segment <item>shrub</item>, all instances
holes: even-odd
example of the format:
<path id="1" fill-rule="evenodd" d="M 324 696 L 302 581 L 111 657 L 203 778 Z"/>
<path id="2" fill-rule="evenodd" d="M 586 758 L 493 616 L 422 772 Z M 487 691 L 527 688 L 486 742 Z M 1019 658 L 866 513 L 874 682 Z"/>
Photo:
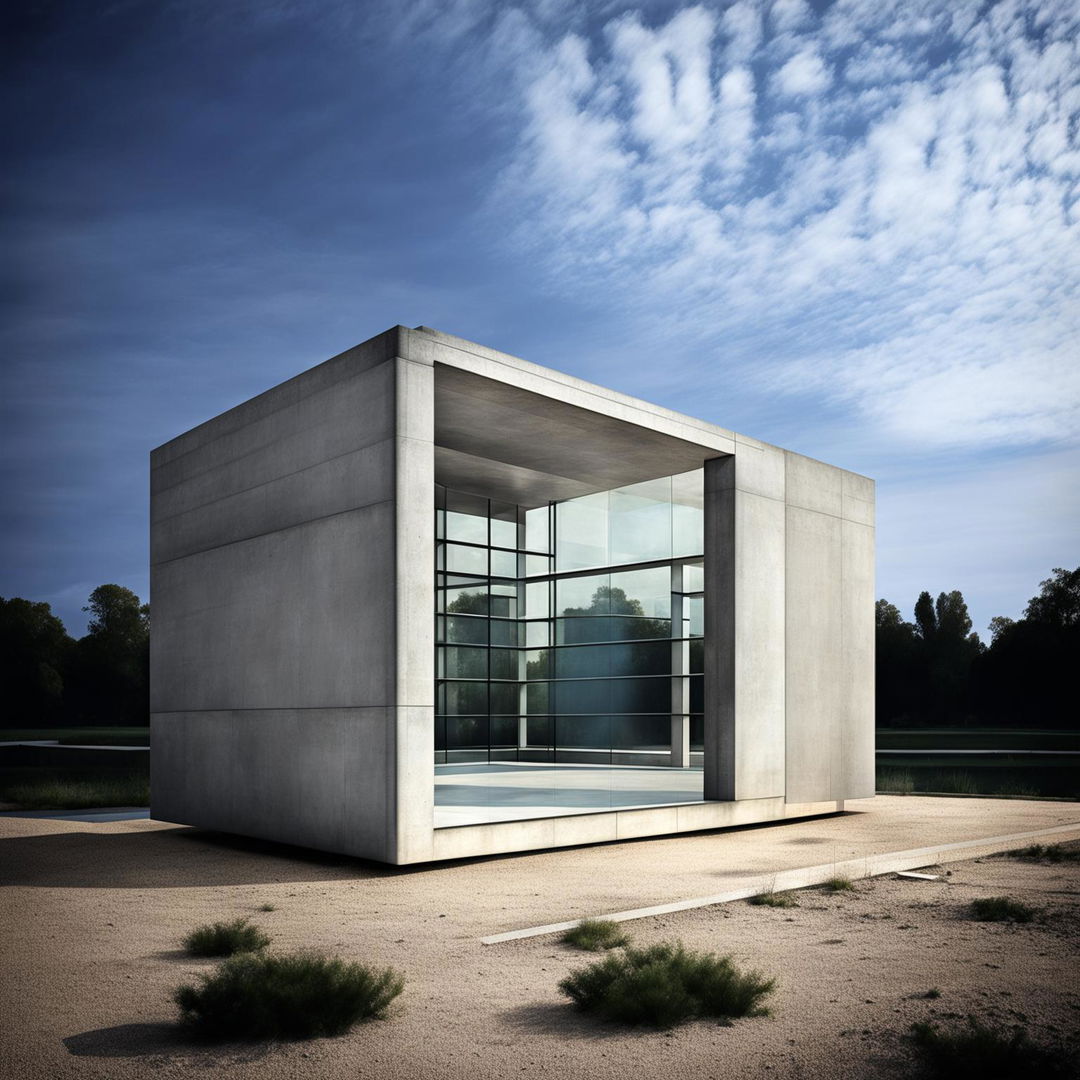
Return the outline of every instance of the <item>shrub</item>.
<path id="1" fill-rule="evenodd" d="M 251 925 L 247 918 L 242 917 L 229 922 L 218 922 L 201 926 L 188 935 L 184 940 L 184 946 L 190 955 L 202 957 L 217 957 L 230 956 L 237 953 L 257 951 L 266 947 L 271 939 L 255 926 Z"/>
<path id="2" fill-rule="evenodd" d="M 844 875 L 836 875 L 822 883 L 822 888 L 831 893 L 854 891 L 855 886 L 851 879 Z"/>
<path id="3" fill-rule="evenodd" d="M 615 921 L 608 919 L 584 919 L 561 936 L 561 942 L 587 951 L 601 951 L 625 945 L 630 941 L 629 936 Z"/>
<path id="4" fill-rule="evenodd" d="M 273 903 L 265 902 L 259 906 L 259 910 L 266 913 L 272 912 L 276 910 L 276 907 Z"/>
<path id="5" fill-rule="evenodd" d="M 756 972 L 740 972 L 730 957 L 691 951 L 676 941 L 642 948 L 629 947 L 568 975 L 558 987 L 579 1008 L 616 1022 L 667 1028 L 696 1017 L 739 1017 L 765 1014 L 767 1010 L 759 1003 L 774 989 L 775 981 Z"/>
<path id="6" fill-rule="evenodd" d="M 174 1000 L 180 1008 L 182 1020 L 195 1033 L 212 1038 L 272 1038 L 295 1039 L 343 1034 L 361 1020 L 383 1017 L 389 1004 L 404 988 L 404 979 L 392 968 L 377 970 L 364 965 L 316 953 L 281 955 L 248 953 L 223 961 L 212 974 L 201 976 L 200 986 L 184 985 L 175 990 Z"/>
<path id="7" fill-rule="evenodd" d="M 750 904 L 756 906 L 767 906 L 777 908 L 791 908 L 799 906 L 795 897 L 789 892 L 777 892 L 769 891 L 751 896 L 746 900 Z"/>
<path id="8" fill-rule="evenodd" d="M 956 1031 L 944 1031 L 932 1023 L 917 1023 L 912 1026 L 911 1033 L 924 1073 L 930 1077 L 946 1080 L 985 1080 L 988 1076 L 1000 1080 L 1061 1077 L 1068 1075 L 1066 1062 L 1062 1055 L 1033 1043 L 1025 1028 L 1017 1026 L 1008 1030 L 992 1028 L 969 1016 L 966 1028 Z"/>
<path id="9" fill-rule="evenodd" d="M 975 899 L 970 906 L 971 918 L 977 921 L 992 922 L 1031 922 L 1037 913 L 1036 909 L 1023 903 L 1004 896 Z"/>
<path id="10" fill-rule="evenodd" d="M 1074 848 L 1067 848 L 1059 844 L 1047 845 L 1035 844 L 1026 848 L 1008 853 L 1015 857 L 1035 859 L 1044 859 L 1052 863 L 1058 863 L 1064 861 L 1075 861 L 1080 860 L 1080 849 Z"/>

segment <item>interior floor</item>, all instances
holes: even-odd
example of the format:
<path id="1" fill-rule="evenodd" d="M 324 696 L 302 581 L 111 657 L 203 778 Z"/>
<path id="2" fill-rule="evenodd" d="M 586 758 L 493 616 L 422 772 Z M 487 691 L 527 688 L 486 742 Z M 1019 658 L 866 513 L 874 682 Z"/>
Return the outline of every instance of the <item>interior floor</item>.
<path id="1" fill-rule="evenodd" d="M 703 801 L 703 772 L 701 768 L 552 764 L 509 762 L 437 765 L 435 769 L 435 828 L 580 814 L 615 809 L 642 808 Z"/>

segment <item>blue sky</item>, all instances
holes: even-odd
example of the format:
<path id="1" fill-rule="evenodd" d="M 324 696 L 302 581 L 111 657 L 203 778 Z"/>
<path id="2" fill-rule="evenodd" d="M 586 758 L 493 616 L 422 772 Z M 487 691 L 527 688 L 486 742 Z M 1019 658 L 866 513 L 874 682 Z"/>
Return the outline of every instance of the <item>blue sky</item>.
<path id="1" fill-rule="evenodd" d="M 279 0 L 41 0 L 5 14 L 4 191 L 0 435 L 3 440 L 0 593 L 49 601 L 74 633 L 84 632 L 83 603 L 96 584 L 115 580 L 146 596 L 148 450 L 210 416 L 396 323 L 435 326 L 877 478 L 878 591 L 909 613 L 918 591 L 962 589 L 980 632 L 994 614 L 1017 615 L 1052 567 L 1080 564 L 1080 20 L 1075 3 L 766 0 L 692 5 L 432 0 L 380 4 Z"/>

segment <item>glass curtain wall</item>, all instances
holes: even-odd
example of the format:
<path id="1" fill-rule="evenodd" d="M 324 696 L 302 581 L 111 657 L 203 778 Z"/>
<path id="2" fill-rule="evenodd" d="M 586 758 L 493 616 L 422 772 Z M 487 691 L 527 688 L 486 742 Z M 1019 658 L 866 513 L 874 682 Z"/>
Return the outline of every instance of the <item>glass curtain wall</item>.
<path id="1" fill-rule="evenodd" d="M 437 489 L 436 735 L 437 807 L 447 808 L 438 824 L 522 817 L 636 805 L 700 800 L 703 739 L 703 473 L 698 470 L 528 510 L 441 488 Z"/>

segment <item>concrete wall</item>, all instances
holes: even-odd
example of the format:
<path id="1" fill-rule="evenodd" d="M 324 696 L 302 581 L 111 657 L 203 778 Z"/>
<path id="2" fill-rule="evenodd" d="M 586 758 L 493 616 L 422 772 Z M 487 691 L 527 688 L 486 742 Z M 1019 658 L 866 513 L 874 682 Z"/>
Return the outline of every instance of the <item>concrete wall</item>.
<path id="1" fill-rule="evenodd" d="M 240 406 L 159 448 L 151 459 L 151 601 L 154 613 L 151 660 L 152 816 L 390 861 L 397 860 L 398 755 L 397 604 L 398 521 L 395 509 L 400 451 L 396 428 L 400 386 L 397 331 L 388 332 Z"/>
<path id="2" fill-rule="evenodd" d="M 864 477 L 736 435 L 735 455 L 706 463 L 706 631 L 709 651 L 706 669 L 706 726 L 713 725 L 718 736 L 705 757 L 705 795 L 711 799 L 760 799 L 781 796 L 793 804 L 868 797 L 874 794 L 874 566 L 873 483 Z"/>

